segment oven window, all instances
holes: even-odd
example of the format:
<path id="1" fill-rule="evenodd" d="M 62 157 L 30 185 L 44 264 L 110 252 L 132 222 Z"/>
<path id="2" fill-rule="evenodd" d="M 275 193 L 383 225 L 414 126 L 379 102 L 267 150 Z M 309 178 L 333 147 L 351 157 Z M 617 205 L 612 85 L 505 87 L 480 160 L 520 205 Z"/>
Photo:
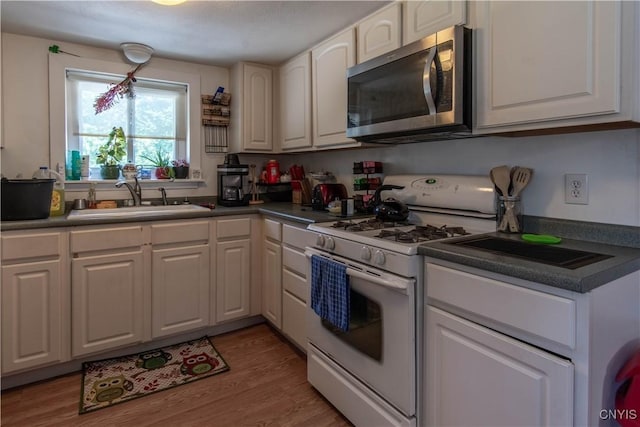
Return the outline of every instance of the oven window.
<path id="1" fill-rule="evenodd" d="M 382 353 L 382 314 L 380 305 L 376 302 L 357 292 L 352 289 L 350 291 L 350 316 L 349 329 L 346 333 L 337 328 L 326 320 L 322 320 L 322 325 L 331 332 L 338 338 L 347 344 L 377 361 L 381 361 Z"/>

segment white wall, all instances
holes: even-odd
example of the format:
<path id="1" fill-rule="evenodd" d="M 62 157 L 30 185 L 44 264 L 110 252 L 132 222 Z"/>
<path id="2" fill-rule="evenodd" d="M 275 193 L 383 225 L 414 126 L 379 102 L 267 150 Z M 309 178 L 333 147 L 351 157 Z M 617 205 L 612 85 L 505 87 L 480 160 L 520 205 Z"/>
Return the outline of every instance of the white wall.
<path id="1" fill-rule="evenodd" d="M 522 195 L 525 214 L 558 218 L 640 226 L 640 129 L 624 130 L 538 137 L 514 138 L 490 137 L 400 145 L 381 148 L 341 151 L 338 155 L 331 153 L 300 154 L 290 161 L 304 164 L 306 171 L 327 170 L 331 171 L 351 190 L 353 161 L 371 160 L 383 162 L 385 174 L 418 173 L 487 174 L 492 167 L 503 164 L 526 166 L 534 169 L 533 179 Z M 572 205 L 564 203 L 564 173 L 584 173 L 588 174 L 589 205 Z"/>
<path id="2" fill-rule="evenodd" d="M 332 171 L 347 187 L 351 189 L 353 162 L 365 160 L 383 161 L 386 174 L 407 173 L 440 173 L 487 174 L 491 167 L 502 164 L 528 166 L 535 170 L 532 182 L 522 195 L 525 213 L 540 216 L 640 226 L 640 129 L 538 137 L 516 138 L 487 137 L 453 141 L 428 142 L 371 149 L 344 150 L 293 155 L 242 155 L 241 162 L 256 163 L 259 171 L 269 158 L 278 158 L 284 171 L 293 163 L 303 164 L 307 172 L 323 169 Z M 30 174 L 41 165 L 49 164 L 48 81 L 48 46 L 57 44 L 64 50 L 84 56 L 115 61 L 122 60 L 121 52 L 49 40 L 2 33 L 2 130 L 1 171 L 5 176 L 14 177 L 17 173 Z M 153 58 L 150 66 L 200 74 L 202 93 L 213 93 L 218 86 L 229 87 L 229 70 L 225 68 Z M 587 173 L 589 182 L 589 206 L 564 204 L 563 186 L 565 173 Z M 180 197 L 184 195 L 213 195 L 217 193 L 215 186 L 216 165 L 222 162 L 223 155 L 206 154 L 203 150 L 202 169 L 208 184 L 197 190 L 171 190 L 169 197 Z M 117 198 L 128 197 L 126 190 L 118 190 L 114 193 Z M 85 196 L 70 194 L 66 199 Z M 99 194 L 101 198 L 114 196 Z"/>
<path id="3" fill-rule="evenodd" d="M 121 52 L 52 40 L 2 33 L 2 136 L 1 171 L 4 176 L 13 177 L 21 173 L 25 177 L 30 177 L 32 172 L 42 165 L 50 165 L 49 142 L 49 130 L 48 47 L 54 44 L 59 45 L 62 50 L 85 57 L 117 62 L 125 60 Z M 225 68 L 170 60 L 154 57 L 146 67 L 199 74 L 202 94 L 213 94 L 219 85 L 229 89 L 229 70 Z M 223 155 L 205 154 L 203 136 L 201 169 L 207 185 L 198 189 L 188 190 L 189 195 L 212 195 L 216 193 L 216 165 L 222 163 Z M 118 198 L 128 198 L 128 192 L 124 189 L 99 194 L 99 198 L 111 197 Z M 186 195 L 185 190 L 169 190 L 169 197 L 175 197 Z M 77 197 L 84 197 L 86 192 L 75 194 L 67 190 L 67 201 Z M 147 197 L 156 197 L 155 193 Z"/>

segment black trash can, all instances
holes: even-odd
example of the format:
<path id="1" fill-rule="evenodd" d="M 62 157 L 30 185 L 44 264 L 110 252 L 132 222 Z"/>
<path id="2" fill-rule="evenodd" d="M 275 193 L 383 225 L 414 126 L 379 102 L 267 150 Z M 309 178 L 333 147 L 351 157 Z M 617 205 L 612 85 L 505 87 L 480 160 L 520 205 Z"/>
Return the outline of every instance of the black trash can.
<path id="1" fill-rule="evenodd" d="M 2 178 L 1 183 L 1 203 L 0 208 L 2 221 L 45 219 L 49 217 L 50 213 L 52 193 L 55 179 L 12 179 Z"/>

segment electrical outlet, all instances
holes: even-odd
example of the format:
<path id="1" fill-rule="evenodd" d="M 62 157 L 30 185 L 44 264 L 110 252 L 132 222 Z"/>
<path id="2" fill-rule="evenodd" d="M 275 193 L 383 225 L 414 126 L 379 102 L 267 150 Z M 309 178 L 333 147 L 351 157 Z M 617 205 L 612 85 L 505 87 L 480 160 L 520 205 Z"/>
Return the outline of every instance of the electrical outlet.
<path id="1" fill-rule="evenodd" d="M 570 204 L 588 204 L 588 183 L 586 174 L 565 174 L 565 203 Z"/>

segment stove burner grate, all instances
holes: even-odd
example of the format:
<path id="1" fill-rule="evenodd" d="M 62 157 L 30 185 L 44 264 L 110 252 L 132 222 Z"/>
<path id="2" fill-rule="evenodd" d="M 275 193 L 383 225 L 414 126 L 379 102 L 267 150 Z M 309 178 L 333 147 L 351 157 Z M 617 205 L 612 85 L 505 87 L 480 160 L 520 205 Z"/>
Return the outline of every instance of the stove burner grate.
<path id="1" fill-rule="evenodd" d="M 404 243 L 415 243 L 424 241 L 435 240 L 451 237 L 461 236 L 470 234 L 461 227 L 448 227 L 445 225 L 441 227 L 437 227 L 430 225 L 418 226 L 411 230 L 405 231 L 397 229 L 391 230 L 382 230 L 376 237 Z"/>
<path id="2" fill-rule="evenodd" d="M 341 228 L 347 231 L 356 232 L 391 228 L 411 225 L 407 222 L 386 222 L 381 220 L 377 218 L 373 218 L 365 220 L 356 222 L 352 220 L 346 221 L 339 220 L 330 227 L 337 228 Z"/>

